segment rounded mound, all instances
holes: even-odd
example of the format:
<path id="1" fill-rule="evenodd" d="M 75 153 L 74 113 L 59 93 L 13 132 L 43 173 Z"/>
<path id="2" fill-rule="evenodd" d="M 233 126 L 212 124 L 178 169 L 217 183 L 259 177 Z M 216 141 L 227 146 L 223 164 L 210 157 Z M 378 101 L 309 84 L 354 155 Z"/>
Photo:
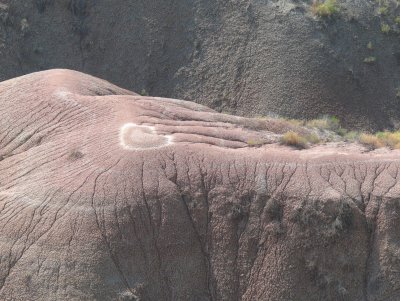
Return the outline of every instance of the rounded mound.
<path id="1" fill-rule="evenodd" d="M 400 299 L 398 272 L 400 268 L 398 245 L 400 229 L 400 160 L 399 151 L 362 153 L 358 147 L 341 148 L 323 145 L 303 151 L 277 145 L 275 133 L 269 129 L 278 127 L 275 123 L 221 114 L 195 103 L 163 98 L 143 97 L 87 75 L 67 70 L 54 70 L 32 74 L 0 83 L 0 286 L 0 300 L 144 300 L 148 301 L 225 300 L 293 300 L 319 301 Z"/>

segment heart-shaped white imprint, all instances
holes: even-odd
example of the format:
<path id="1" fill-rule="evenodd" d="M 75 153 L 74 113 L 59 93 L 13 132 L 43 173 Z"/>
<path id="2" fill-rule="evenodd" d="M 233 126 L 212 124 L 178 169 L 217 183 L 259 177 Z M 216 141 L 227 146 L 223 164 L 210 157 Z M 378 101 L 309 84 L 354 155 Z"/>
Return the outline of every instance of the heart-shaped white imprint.
<path id="1" fill-rule="evenodd" d="M 138 150 L 158 148 L 171 144 L 172 144 L 172 136 L 168 135 L 162 135 L 157 133 L 154 127 L 151 126 L 139 125 L 132 123 L 127 123 L 122 126 L 120 130 L 120 143 L 123 148 L 129 150 Z"/>

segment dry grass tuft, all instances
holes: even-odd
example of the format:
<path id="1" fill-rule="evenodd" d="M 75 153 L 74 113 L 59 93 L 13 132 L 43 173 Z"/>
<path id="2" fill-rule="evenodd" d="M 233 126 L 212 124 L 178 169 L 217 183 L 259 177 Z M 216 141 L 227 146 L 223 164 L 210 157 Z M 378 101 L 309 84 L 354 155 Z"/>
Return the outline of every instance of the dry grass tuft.
<path id="1" fill-rule="evenodd" d="M 396 132 L 378 132 L 376 135 L 384 144 L 391 148 L 393 148 L 398 149 L 400 145 L 400 132 L 398 131 Z"/>
<path id="2" fill-rule="evenodd" d="M 303 149 L 307 147 L 307 139 L 299 134 L 292 131 L 289 131 L 284 134 L 281 139 L 281 143 L 286 145 L 295 147 L 301 149 Z"/>
<path id="3" fill-rule="evenodd" d="M 385 146 L 383 142 L 377 136 L 369 134 L 361 134 L 359 138 L 359 142 L 364 145 L 372 149 L 374 149 L 381 148 Z"/>
<path id="4" fill-rule="evenodd" d="M 359 138 L 360 133 L 356 131 L 350 131 L 346 133 L 343 137 L 345 141 L 350 142 L 354 142 L 358 140 Z"/>
<path id="5" fill-rule="evenodd" d="M 315 119 L 308 121 L 307 120 L 306 126 L 311 128 L 324 129 L 329 129 L 329 127 L 330 127 L 327 119 L 323 118 L 324 119 Z"/>
<path id="6" fill-rule="evenodd" d="M 334 116 L 325 116 L 322 118 L 318 119 L 314 119 L 306 122 L 306 127 L 315 128 L 322 130 L 326 130 L 337 131 L 340 127 L 340 122 L 338 118 Z"/>
<path id="7" fill-rule="evenodd" d="M 350 131 L 342 127 L 338 118 L 334 116 L 325 116 L 320 118 L 306 121 L 302 120 L 288 119 L 280 117 L 266 117 L 254 119 L 264 124 L 263 129 L 270 131 L 276 134 L 282 135 L 280 139 L 281 144 L 303 149 L 322 142 L 339 141 L 349 142 L 353 143 L 357 142 L 372 150 L 385 147 L 392 149 L 400 149 L 400 130 L 394 131 L 387 131 L 370 134 L 357 131 Z M 266 143 L 257 139 L 249 139 L 247 142 L 248 146 L 256 147 Z"/>
<path id="8" fill-rule="evenodd" d="M 306 139 L 309 143 L 313 144 L 317 144 L 321 142 L 320 137 L 314 133 L 313 133 L 306 135 Z"/>
<path id="9" fill-rule="evenodd" d="M 248 146 L 252 147 L 256 147 L 261 146 L 264 144 L 265 144 L 265 142 L 261 140 L 251 139 L 250 138 L 247 142 Z"/>
<path id="10" fill-rule="evenodd" d="M 383 132 L 379 132 L 374 135 L 368 134 L 361 134 L 359 138 L 359 142 L 371 148 L 371 149 L 375 149 L 379 148 L 386 147 L 393 149 L 400 149 L 400 131 L 391 132 L 387 131 Z"/>

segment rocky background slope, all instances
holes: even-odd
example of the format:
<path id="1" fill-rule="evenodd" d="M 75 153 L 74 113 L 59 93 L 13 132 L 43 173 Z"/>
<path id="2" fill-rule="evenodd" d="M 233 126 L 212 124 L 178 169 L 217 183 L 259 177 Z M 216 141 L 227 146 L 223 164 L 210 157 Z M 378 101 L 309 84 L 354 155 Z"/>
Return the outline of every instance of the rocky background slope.
<path id="1" fill-rule="evenodd" d="M 64 69 L 37 73 L 3 82 L 0 86 L 0 289 L 0 300 L 123 300 L 220 301 L 224 300 L 307 301 L 371 301 L 400 299 L 399 209 L 400 205 L 400 150 L 367 152 L 359 146 L 349 145 L 339 148 L 334 145 L 321 145 L 300 151 L 274 143 L 275 133 L 268 122 L 220 114 L 202 105 L 173 99 L 143 97 L 87 75 Z M 256 147 L 249 144 L 250 139 L 263 139 Z"/>
<path id="2" fill-rule="evenodd" d="M 266 115 L 272 112 L 295 118 L 314 118 L 326 114 L 338 116 L 345 126 L 369 129 L 382 129 L 397 126 L 399 121 L 400 56 L 398 8 L 398 1 L 390 0 L 373 1 L 367 0 L 338 1 L 340 8 L 336 15 L 321 18 L 311 12 L 311 1 L 291 0 L 242 0 L 177 0 L 173 1 L 147 0 L 143 1 L 109 0 L 2 0 L 0 4 L 0 79 L 6 79 L 30 72 L 57 67 L 74 69 L 107 79 L 121 86 L 142 94 L 192 100 L 209 106 L 217 110 L 244 115 Z"/>

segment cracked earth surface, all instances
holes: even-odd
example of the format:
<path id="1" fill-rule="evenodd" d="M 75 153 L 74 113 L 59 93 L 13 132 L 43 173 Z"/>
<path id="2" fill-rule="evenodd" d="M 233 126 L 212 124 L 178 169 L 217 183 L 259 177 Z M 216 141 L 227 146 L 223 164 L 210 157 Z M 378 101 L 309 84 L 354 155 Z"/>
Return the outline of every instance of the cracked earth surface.
<path id="1" fill-rule="evenodd" d="M 141 96 L 84 74 L 66 70 L 54 70 L 32 74 L 0 83 L 0 300 L 358 300 L 362 301 L 400 300 L 400 151 L 364 153 L 356 146 L 322 146 L 300 151 L 277 145 L 277 136 L 266 122 L 221 114 L 195 103 L 169 99 Z M 249 140 L 263 141 L 263 147 L 248 147 Z"/>

